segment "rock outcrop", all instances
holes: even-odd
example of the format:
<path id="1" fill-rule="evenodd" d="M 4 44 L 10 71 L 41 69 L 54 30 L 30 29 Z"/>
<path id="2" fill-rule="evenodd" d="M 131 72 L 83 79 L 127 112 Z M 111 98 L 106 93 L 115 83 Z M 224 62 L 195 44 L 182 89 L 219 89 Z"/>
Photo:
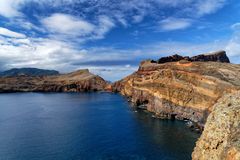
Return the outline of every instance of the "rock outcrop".
<path id="1" fill-rule="evenodd" d="M 208 61 L 219 62 L 230 63 L 230 61 L 228 57 L 227 56 L 225 51 L 218 51 L 216 52 L 208 53 L 195 56 L 191 57 L 185 56 L 186 57 L 182 56 L 181 56 L 177 54 L 171 56 L 165 57 L 160 58 L 157 62 L 155 61 L 151 61 L 153 62 L 161 64 L 162 63 L 172 62 L 176 62 L 181 60 L 185 60 L 193 62 L 199 61 L 204 62 L 210 62 Z"/>
<path id="2" fill-rule="evenodd" d="M 198 141 L 196 146 L 192 155 L 192 160 L 240 160 L 240 92 L 230 95 L 225 96 L 218 101 L 214 106 L 213 112 L 209 116 L 206 123 L 205 128 L 199 140 Z"/>
<path id="3" fill-rule="evenodd" d="M 176 62 L 182 60 L 186 60 L 190 61 L 190 58 L 188 57 L 184 57 L 177 54 L 174 55 L 160 58 L 160 59 L 156 62 L 160 64 L 163 63 L 172 62 Z"/>
<path id="4" fill-rule="evenodd" d="M 191 120 L 200 126 L 198 127 L 203 127 L 209 114 L 212 110 L 212 106 L 216 103 L 219 98 L 228 93 L 234 93 L 240 89 L 240 65 L 238 65 L 227 63 L 220 63 L 218 60 L 222 58 L 216 58 L 216 62 L 192 62 L 185 59 L 177 62 L 171 62 L 159 64 L 151 61 L 143 61 L 140 66 L 137 72 L 113 84 L 112 89 L 128 97 L 136 105 L 146 109 L 151 112 L 155 113 L 158 118 L 174 118 L 183 120 L 184 119 Z M 219 53 L 215 55 L 211 55 L 211 57 L 219 57 Z M 214 58 L 208 58 L 212 60 Z"/>
<path id="5" fill-rule="evenodd" d="M 106 83 L 104 79 L 98 76 L 91 73 L 87 70 L 81 70 L 67 74 L 64 74 L 52 76 L 26 76 L 8 77 L 0 78 L 0 92 L 72 92 L 93 91 L 99 91 L 104 90 L 105 87 L 107 83 Z"/>
<path id="6" fill-rule="evenodd" d="M 190 58 L 190 61 L 199 61 L 206 62 L 210 61 L 219 62 L 230 63 L 230 61 L 228 57 L 227 56 L 225 51 L 218 51 L 216 52 L 215 52 L 203 54 L 196 56 Z"/>

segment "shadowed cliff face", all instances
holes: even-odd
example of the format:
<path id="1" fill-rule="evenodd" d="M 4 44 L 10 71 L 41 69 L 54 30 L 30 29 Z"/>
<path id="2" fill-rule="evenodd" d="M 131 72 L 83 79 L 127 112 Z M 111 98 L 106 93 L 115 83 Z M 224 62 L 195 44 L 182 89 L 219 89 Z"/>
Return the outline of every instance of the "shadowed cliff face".
<path id="1" fill-rule="evenodd" d="M 156 63 L 152 63 L 152 61 L 146 61 L 142 62 L 137 72 L 136 72 L 120 81 L 116 82 L 112 87 L 114 91 L 118 91 L 122 94 L 130 98 L 133 103 L 142 108 L 146 108 L 149 112 L 154 112 L 158 118 L 168 118 L 187 119 L 197 123 L 201 126 L 203 126 L 207 117 L 212 110 L 212 107 L 220 97 L 227 93 L 233 93 L 240 89 L 240 65 L 236 65 L 228 63 L 210 62 L 191 62 L 186 60 L 182 60 L 177 62 L 171 62 L 160 64 Z"/>
<path id="2" fill-rule="evenodd" d="M 72 72 L 72 73 L 53 76 L 33 77 L 28 76 L 8 77 L 4 78 L 0 78 L 0 92 L 19 92 L 17 91 L 24 92 L 38 91 L 41 92 L 73 92 L 92 91 L 96 91 L 103 90 L 105 87 L 106 83 L 104 79 L 91 73 L 87 70 L 78 70 L 80 71 Z"/>
<path id="3" fill-rule="evenodd" d="M 239 160 L 240 158 L 240 92 L 231 95 L 227 95 L 222 98 L 215 104 L 213 108 L 214 108 L 213 112 L 209 115 L 204 131 L 199 139 L 192 155 L 193 160 Z"/>

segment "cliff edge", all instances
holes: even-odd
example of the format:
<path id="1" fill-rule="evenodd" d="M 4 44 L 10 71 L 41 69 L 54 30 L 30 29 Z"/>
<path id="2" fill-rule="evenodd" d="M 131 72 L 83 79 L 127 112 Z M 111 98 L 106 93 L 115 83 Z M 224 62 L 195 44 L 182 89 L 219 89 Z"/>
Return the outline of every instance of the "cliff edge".
<path id="1" fill-rule="evenodd" d="M 107 84 L 105 80 L 99 76 L 95 75 L 91 73 L 86 69 L 84 70 L 79 70 L 71 73 L 65 74 L 56 75 L 48 76 L 26 76 L 6 77 L 0 78 L 0 93 L 3 92 L 72 92 L 93 91 L 103 91 L 106 85 Z"/>
<path id="2" fill-rule="evenodd" d="M 197 143 L 191 158 L 194 160 L 240 160 L 240 92 L 236 93 L 231 95 L 227 95 L 220 99 L 218 101 L 214 106 L 213 112 L 209 116 L 206 123 L 205 128 L 200 138 Z"/>
<path id="3" fill-rule="evenodd" d="M 212 106 L 216 103 L 219 98 L 228 93 L 234 93 L 240 89 L 240 65 L 226 63 L 229 58 L 222 58 L 225 56 L 225 52 L 216 52 L 216 54 L 203 54 L 195 57 L 200 57 L 202 58 L 191 58 L 196 60 L 197 61 L 182 59 L 176 61 L 172 61 L 167 58 L 165 62 L 159 63 L 149 60 L 141 62 L 138 71 L 127 77 L 113 84 L 112 89 L 128 97 L 134 104 L 140 108 L 142 108 L 154 113 L 156 117 L 163 118 L 174 119 L 174 118 L 182 120 L 184 119 L 189 120 L 198 124 L 201 129 L 203 127 L 209 114 L 212 110 Z M 209 61 L 209 59 L 216 60 L 216 62 Z M 216 58 L 208 58 L 212 56 Z"/>

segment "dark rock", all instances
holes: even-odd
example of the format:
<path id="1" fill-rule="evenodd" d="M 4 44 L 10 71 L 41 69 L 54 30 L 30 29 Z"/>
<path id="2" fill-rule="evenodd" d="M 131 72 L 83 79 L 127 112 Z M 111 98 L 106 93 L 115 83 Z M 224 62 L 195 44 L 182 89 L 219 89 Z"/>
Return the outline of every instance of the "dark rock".
<path id="1" fill-rule="evenodd" d="M 193 61 L 200 61 L 205 62 L 210 61 L 219 62 L 230 63 L 230 61 L 228 57 L 227 56 L 225 51 L 216 51 L 218 52 L 214 52 L 209 54 L 203 54 L 195 56 L 190 58 L 192 62 Z"/>
<path id="2" fill-rule="evenodd" d="M 175 62 L 185 59 L 188 59 L 188 57 L 184 57 L 177 54 L 171 56 L 165 57 L 160 58 L 157 62 L 160 64 L 160 63 Z"/>
<path id="3" fill-rule="evenodd" d="M 206 62 L 211 61 L 215 62 L 230 63 L 230 61 L 228 57 L 227 56 L 225 51 L 218 51 L 216 52 L 209 53 L 197 55 L 197 56 L 190 57 L 186 56 L 184 57 L 177 54 L 171 56 L 165 57 L 160 58 L 160 59 L 156 62 L 160 64 L 170 62 L 186 61 L 197 62 L 195 61 Z M 150 62 L 155 63 L 155 61 L 153 60 Z"/>

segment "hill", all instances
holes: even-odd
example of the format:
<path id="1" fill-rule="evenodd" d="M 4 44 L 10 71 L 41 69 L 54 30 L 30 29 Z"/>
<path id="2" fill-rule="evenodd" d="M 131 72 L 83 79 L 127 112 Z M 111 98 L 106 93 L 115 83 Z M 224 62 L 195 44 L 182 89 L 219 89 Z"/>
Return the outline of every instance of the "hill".
<path id="1" fill-rule="evenodd" d="M 9 70 L 8 70 L 1 72 L 0 71 L 0 76 L 3 77 L 8 77 L 25 76 L 41 76 L 58 75 L 59 73 L 60 72 L 53 70 L 49 70 L 34 68 L 14 68 Z"/>

